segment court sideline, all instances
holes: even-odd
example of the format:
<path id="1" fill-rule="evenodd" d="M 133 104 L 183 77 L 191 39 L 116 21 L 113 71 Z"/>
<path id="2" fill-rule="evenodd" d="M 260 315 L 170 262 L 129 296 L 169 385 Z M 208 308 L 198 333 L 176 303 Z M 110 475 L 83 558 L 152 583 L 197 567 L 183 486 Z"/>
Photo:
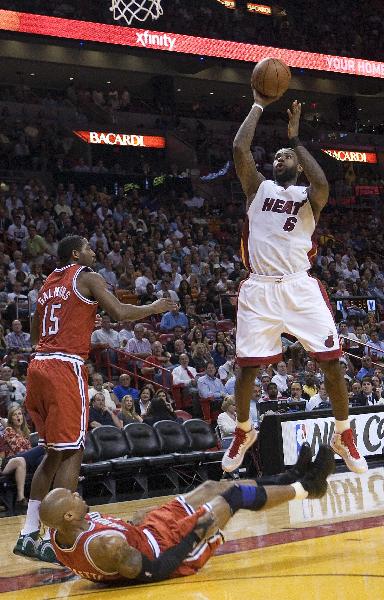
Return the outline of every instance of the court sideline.
<path id="1" fill-rule="evenodd" d="M 13 555 L 11 551 L 22 517 L 0 519 L 0 533 L 3 542 L 0 551 L 0 560 L 3 567 L 0 579 L 0 591 L 4 600 L 47 600 L 59 598 L 73 599 L 138 600 L 237 600 L 243 597 L 268 596 L 268 600 L 294 600 L 302 596 L 319 600 L 367 600 L 384 598 L 384 549 L 383 542 L 384 510 L 384 468 L 380 466 L 361 476 L 350 473 L 337 473 L 331 477 L 328 494 L 321 500 L 296 501 L 263 513 L 239 512 L 225 529 L 226 542 L 198 575 L 145 586 L 110 588 L 75 578 L 65 569 L 42 563 L 32 562 Z M 164 502 L 165 498 L 106 505 L 96 509 L 124 518 L 129 516 L 137 509 Z"/>

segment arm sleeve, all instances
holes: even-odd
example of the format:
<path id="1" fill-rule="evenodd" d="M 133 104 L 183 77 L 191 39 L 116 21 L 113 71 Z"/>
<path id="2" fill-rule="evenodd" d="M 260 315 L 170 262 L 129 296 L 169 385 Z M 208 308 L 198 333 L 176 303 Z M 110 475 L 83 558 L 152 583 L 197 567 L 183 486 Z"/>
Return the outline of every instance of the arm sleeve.
<path id="1" fill-rule="evenodd" d="M 157 559 L 150 560 L 142 554 L 142 568 L 141 572 L 135 580 L 138 582 L 151 582 L 160 581 L 166 579 L 178 568 L 200 540 L 200 538 L 193 532 L 191 532 L 178 544 L 162 553 Z"/>

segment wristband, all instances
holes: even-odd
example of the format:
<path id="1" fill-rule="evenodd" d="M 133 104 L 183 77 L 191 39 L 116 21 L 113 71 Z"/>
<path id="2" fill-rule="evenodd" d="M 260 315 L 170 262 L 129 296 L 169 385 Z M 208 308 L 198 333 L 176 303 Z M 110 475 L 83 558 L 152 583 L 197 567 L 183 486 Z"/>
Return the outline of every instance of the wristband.
<path id="1" fill-rule="evenodd" d="M 295 136 L 297 137 L 290 138 L 290 140 L 289 140 L 292 147 L 293 148 L 294 148 L 300 145 L 304 145 L 303 144 L 299 138 L 299 137 Z"/>
<path id="2" fill-rule="evenodd" d="M 252 106 L 252 108 L 257 107 L 263 112 L 264 108 L 264 107 L 259 104 L 255 102 L 254 102 Z"/>

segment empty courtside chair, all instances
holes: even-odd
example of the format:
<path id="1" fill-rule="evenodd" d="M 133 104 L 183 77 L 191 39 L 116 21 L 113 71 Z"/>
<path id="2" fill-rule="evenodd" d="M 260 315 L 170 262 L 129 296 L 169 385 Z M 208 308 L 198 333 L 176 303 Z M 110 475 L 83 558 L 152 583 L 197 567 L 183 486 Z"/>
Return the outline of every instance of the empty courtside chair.
<path id="1" fill-rule="evenodd" d="M 92 432 L 86 434 L 84 450 L 80 472 L 79 486 L 79 491 L 81 495 L 85 494 L 84 489 L 91 480 L 99 479 L 101 484 L 107 489 L 109 493 L 112 493 L 110 483 L 111 463 L 107 460 L 99 460 L 99 451 L 94 442 Z"/>
<path id="2" fill-rule="evenodd" d="M 102 481 L 103 485 L 107 488 L 111 495 L 111 502 L 116 501 L 116 483 L 113 471 L 112 459 L 129 455 L 129 450 L 125 438 L 121 431 L 116 427 L 108 425 L 98 427 L 91 431 L 91 435 L 92 441 L 95 446 L 99 460 L 109 462 L 110 467 L 109 472 L 104 477 Z"/>
<path id="3" fill-rule="evenodd" d="M 203 457 L 203 453 L 196 451 L 191 451 L 190 444 L 190 440 L 182 424 L 171 420 L 166 420 L 155 423 L 154 428 L 159 438 L 162 452 L 171 453 L 175 456 L 175 459 L 178 464 L 187 464 L 200 462 Z"/>
<path id="4" fill-rule="evenodd" d="M 220 461 L 225 451 L 217 449 L 218 443 L 217 438 L 208 423 L 200 419 L 192 419 L 184 422 L 182 425 L 190 441 L 190 446 L 192 450 L 199 451 L 204 451 L 204 462 L 213 462 Z"/>
<path id="5" fill-rule="evenodd" d="M 145 423 L 131 423 L 126 425 L 123 431 L 131 456 L 136 457 L 141 457 L 145 464 L 146 468 L 145 472 L 148 477 L 151 473 L 162 473 L 165 478 L 172 484 L 174 493 L 179 491 L 178 478 L 172 471 L 172 467 L 176 462 L 175 457 L 170 453 L 167 454 L 162 452 L 160 441 L 154 429 L 149 425 Z"/>

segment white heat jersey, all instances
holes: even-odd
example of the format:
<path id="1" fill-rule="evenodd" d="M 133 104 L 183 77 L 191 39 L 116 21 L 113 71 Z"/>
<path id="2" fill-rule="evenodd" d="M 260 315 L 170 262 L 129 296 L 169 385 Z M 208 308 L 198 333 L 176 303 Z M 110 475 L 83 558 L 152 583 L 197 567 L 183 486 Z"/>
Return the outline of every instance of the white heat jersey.
<path id="1" fill-rule="evenodd" d="M 243 261 L 247 268 L 254 273 L 267 276 L 280 275 L 285 275 L 308 270 L 311 265 L 310 258 L 314 253 L 312 241 L 312 236 L 316 225 L 306 188 L 301 186 L 290 186 L 286 189 L 271 180 L 265 180 L 261 184 L 248 210 L 242 241 L 242 255 Z"/>

